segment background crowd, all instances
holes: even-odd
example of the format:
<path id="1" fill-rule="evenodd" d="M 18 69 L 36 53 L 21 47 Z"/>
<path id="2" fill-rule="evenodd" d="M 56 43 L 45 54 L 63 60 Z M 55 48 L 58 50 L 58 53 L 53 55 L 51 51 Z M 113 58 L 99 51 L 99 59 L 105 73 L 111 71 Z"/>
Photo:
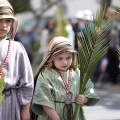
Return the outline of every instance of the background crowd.
<path id="1" fill-rule="evenodd" d="M 33 28 L 32 29 L 26 28 L 19 30 L 15 38 L 16 41 L 20 41 L 25 47 L 33 67 L 33 71 L 35 71 L 37 67 L 37 66 L 41 61 L 42 59 L 46 54 L 48 50 L 48 45 L 51 39 L 55 36 L 57 36 L 57 32 L 56 34 L 57 28 L 57 24 L 56 17 L 54 16 L 52 17 L 46 18 L 44 23 L 43 27 L 39 29 L 39 32 L 37 31 Z M 112 31 L 111 32 L 110 42 L 109 49 L 106 55 L 103 57 L 94 71 L 93 75 L 91 76 L 92 82 L 93 80 L 96 84 L 96 87 L 101 87 L 102 84 L 100 83 L 104 82 L 108 82 L 114 84 L 114 85 L 119 83 L 120 82 L 119 73 L 119 61 L 118 57 L 117 50 L 120 45 L 120 19 L 115 19 L 115 23 Z M 76 13 L 74 18 L 66 18 L 64 21 L 64 27 L 66 32 L 66 36 L 71 40 L 72 44 L 76 50 L 78 49 L 77 42 L 78 42 L 77 37 L 77 36 L 81 36 L 81 31 L 85 34 L 84 27 L 85 29 L 86 24 L 89 24 L 91 26 L 91 30 L 93 26 L 93 21 L 92 23 L 93 17 L 94 17 L 92 12 L 90 10 L 86 9 L 84 10 L 80 10 Z M 112 16 L 111 12 L 110 11 L 106 14 L 105 15 L 106 19 L 110 19 Z"/>

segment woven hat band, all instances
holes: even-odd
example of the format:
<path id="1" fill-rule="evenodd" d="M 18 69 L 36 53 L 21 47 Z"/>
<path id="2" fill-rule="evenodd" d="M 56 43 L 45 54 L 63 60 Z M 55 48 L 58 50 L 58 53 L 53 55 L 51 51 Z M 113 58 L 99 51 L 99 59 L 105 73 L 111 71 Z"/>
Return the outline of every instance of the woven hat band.
<path id="1" fill-rule="evenodd" d="M 65 44 L 61 45 L 57 46 L 59 47 L 55 47 L 50 51 L 49 52 L 53 53 L 60 50 L 63 51 L 65 49 L 73 49 L 70 44 L 64 45 Z"/>
<path id="2" fill-rule="evenodd" d="M 13 17 L 13 11 L 10 7 L 4 6 L 6 7 L 0 7 L 0 15 L 12 15 Z"/>

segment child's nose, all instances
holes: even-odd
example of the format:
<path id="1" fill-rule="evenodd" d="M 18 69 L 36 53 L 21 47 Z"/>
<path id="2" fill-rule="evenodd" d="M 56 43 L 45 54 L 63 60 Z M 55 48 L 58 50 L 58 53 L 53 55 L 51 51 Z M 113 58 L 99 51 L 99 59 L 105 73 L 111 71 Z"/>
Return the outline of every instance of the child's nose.
<path id="1" fill-rule="evenodd" d="M 2 25 L 5 26 L 6 26 L 6 22 L 4 21 L 2 21 Z"/>
<path id="2" fill-rule="evenodd" d="M 64 60 L 64 64 L 67 64 L 67 60 Z"/>
<path id="3" fill-rule="evenodd" d="M 4 22 L 4 26 L 7 26 L 6 23 L 7 22 Z"/>

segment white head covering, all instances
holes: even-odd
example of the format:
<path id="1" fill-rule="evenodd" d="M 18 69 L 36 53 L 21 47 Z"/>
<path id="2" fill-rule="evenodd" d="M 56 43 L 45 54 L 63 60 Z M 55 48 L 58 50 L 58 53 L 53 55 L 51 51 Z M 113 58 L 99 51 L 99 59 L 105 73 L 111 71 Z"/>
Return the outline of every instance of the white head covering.
<path id="1" fill-rule="evenodd" d="M 93 19 L 93 15 L 91 10 L 86 9 L 85 11 L 84 9 L 84 18 L 85 20 L 89 20 L 92 21 Z"/>
<path id="2" fill-rule="evenodd" d="M 92 21 L 93 19 L 93 15 L 91 10 L 87 9 L 86 10 L 82 10 L 84 11 L 80 10 L 78 11 L 75 17 L 79 19 L 85 20 L 89 20 Z"/>
<path id="3" fill-rule="evenodd" d="M 79 10 L 75 16 L 77 19 L 83 19 L 84 21 L 84 11 L 80 10 Z"/>

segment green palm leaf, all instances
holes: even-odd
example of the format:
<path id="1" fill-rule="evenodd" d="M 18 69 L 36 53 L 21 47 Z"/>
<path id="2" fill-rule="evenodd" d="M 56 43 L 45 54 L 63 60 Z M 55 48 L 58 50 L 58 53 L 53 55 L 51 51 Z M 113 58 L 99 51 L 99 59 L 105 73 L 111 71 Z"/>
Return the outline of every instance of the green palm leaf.
<path id="1" fill-rule="evenodd" d="M 4 76 L 3 74 L 0 78 L 0 93 L 1 95 L 4 88 L 3 85 L 4 80 Z M 0 103 L 2 103 L 4 96 L 5 95 L 1 96 L 0 97 Z"/>
<path id="2" fill-rule="evenodd" d="M 82 35 L 78 37 L 78 55 L 80 63 L 80 81 L 81 81 L 79 90 L 79 94 L 83 94 L 85 87 L 95 68 L 101 59 L 106 53 L 109 47 L 109 42 L 110 32 L 113 26 L 113 19 L 106 20 L 104 17 L 105 11 L 105 9 L 101 8 L 97 11 L 95 16 L 94 17 L 92 30 L 90 23 L 87 23 L 85 27 L 85 33 L 82 32 Z M 78 112 L 79 114 L 80 105 L 76 105 L 74 116 L 74 120 L 77 120 Z M 81 120 L 84 120 L 83 116 L 81 116 Z"/>
<path id="3" fill-rule="evenodd" d="M 1 104 L 4 98 L 4 95 L 2 96 L 0 96 L 0 102 Z"/>

